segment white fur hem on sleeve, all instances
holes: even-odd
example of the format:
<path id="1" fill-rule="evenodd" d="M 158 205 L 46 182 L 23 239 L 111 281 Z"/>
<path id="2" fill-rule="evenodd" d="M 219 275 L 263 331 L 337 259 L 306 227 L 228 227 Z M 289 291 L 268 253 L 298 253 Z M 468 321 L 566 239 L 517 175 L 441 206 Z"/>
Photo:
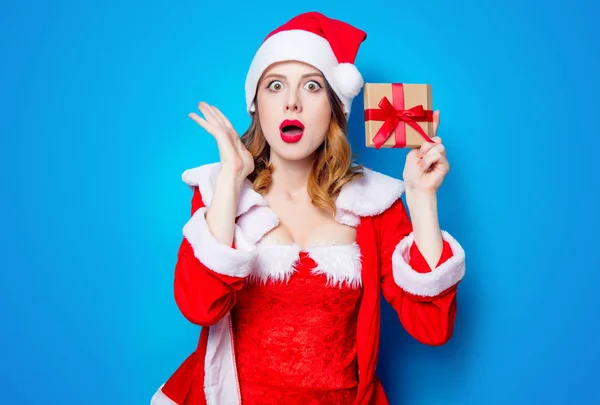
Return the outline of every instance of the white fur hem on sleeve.
<path id="1" fill-rule="evenodd" d="M 410 261 L 410 249 L 414 240 L 414 233 L 408 235 L 399 242 L 392 256 L 392 262 L 394 281 L 404 290 L 412 294 L 422 296 L 435 296 L 459 282 L 464 277 L 465 271 L 465 252 L 459 243 L 446 231 L 442 231 L 443 239 L 449 243 L 454 255 L 438 267 L 427 273 L 420 273 L 416 271 L 409 265 Z"/>
<path id="2" fill-rule="evenodd" d="M 256 249 L 253 245 L 242 233 L 240 228 L 236 224 L 235 235 L 235 243 L 237 250 L 231 247 L 223 244 L 216 240 L 210 230 L 206 221 L 206 217 L 207 207 L 202 207 L 196 211 L 188 221 L 183 228 L 183 235 L 188 241 L 192 247 L 196 258 L 211 270 L 221 274 L 236 277 L 245 277 L 251 272 L 253 263 L 256 256 Z"/>

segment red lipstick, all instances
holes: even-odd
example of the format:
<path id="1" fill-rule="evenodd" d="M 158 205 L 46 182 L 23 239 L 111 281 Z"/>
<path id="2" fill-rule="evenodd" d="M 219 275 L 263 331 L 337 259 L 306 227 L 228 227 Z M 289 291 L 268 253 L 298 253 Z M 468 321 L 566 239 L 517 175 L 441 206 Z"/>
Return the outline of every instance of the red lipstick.
<path id="1" fill-rule="evenodd" d="M 283 141 L 287 143 L 293 143 L 298 142 L 302 138 L 304 131 L 304 126 L 302 122 L 298 120 L 289 120 L 285 119 L 280 125 L 280 135 Z"/>

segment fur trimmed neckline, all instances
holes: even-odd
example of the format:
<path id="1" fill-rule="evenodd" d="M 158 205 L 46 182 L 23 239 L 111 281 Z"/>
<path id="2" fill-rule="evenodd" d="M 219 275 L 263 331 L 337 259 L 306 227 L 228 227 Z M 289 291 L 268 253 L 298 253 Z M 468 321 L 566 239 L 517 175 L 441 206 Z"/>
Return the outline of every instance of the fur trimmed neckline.
<path id="1" fill-rule="evenodd" d="M 313 245 L 302 248 L 298 244 L 286 243 L 261 242 L 257 244 L 258 254 L 256 263 L 248 277 L 248 282 L 264 284 L 269 282 L 282 283 L 287 283 L 293 275 L 301 261 L 301 253 L 303 252 L 314 261 L 316 266 L 309 271 L 314 276 L 322 275 L 326 276 L 326 286 L 340 288 L 345 285 L 350 288 L 358 288 L 362 285 L 361 278 L 361 272 L 362 264 L 360 247 L 357 243 L 331 244 L 321 244 Z"/>
<path id="2" fill-rule="evenodd" d="M 360 217 L 377 215 L 382 213 L 401 197 L 405 190 L 403 181 L 364 167 L 364 177 L 344 184 L 336 201 L 337 214 L 335 219 L 340 223 L 356 227 L 360 221 Z M 214 190 L 220 168 L 220 161 L 185 170 L 182 175 L 182 180 L 190 187 L 199 187 L 205 205 L 209 207 L 214 195 Z M 260 193 L 254 190 L 250 181 L 245 179 L 241 191 L 237 209 L 236 217 L 242 216 L 254 207 L 268 207 L 267 203 Z"/>

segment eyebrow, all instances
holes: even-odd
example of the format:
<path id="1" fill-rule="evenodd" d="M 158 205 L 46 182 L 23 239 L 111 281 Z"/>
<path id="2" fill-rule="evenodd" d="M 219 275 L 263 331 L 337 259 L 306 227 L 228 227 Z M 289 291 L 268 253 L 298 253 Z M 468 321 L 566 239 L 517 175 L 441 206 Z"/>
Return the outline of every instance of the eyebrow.
<path id="1" fill-rule="evenodd" d="M 269 73 L 271 74 L 266 75 L 263 80 L 267 80 L 266 79 L 271 77 L 274 78 L 279 78 L 286 79 L 286 76 L 281 74 L 273 73 Z M 318 77 L 323 78 L 323 75 L 320 73 L 308 73 L 301 76 L 302 79 L 309 77 L 317 76 Z"/>

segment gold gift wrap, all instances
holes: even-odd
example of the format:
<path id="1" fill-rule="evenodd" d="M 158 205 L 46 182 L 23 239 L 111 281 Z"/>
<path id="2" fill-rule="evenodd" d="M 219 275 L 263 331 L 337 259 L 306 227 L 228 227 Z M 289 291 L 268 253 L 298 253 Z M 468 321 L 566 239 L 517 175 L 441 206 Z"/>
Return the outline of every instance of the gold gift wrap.
<path id="1" fill-rule="evenodd" d="M 432 106 L 432 89 L 430 84 L 365 83 L 364 88 L 364 97 L 366 144 L 367 147 L 376 147 L 372 140 L 385 122 L 382 120 L 367 119 L 367 110 L 371 109 L 380 110 L 379 103 L 385 96 L 397 111 L 403 98 L 403 109 L 407 110 L 420 105 L 431 114 Z M 415 148 L 419 148 L 427 141 L 418 131 L 405 121 L 400 120 L 385 142 L 380 147 L 392 148 L 396 147 Z M 397 129 L 401 126 L 405 127 L 406 143 L 404 146 L 397 145 L 395 137 Z M 433 128 L 433 122 L 421 122 L 417 121 L 416 124 L 422 128 L 429 138 L 434 137 Z M 393 98 L 396 94 L 396 100 Z"/>

